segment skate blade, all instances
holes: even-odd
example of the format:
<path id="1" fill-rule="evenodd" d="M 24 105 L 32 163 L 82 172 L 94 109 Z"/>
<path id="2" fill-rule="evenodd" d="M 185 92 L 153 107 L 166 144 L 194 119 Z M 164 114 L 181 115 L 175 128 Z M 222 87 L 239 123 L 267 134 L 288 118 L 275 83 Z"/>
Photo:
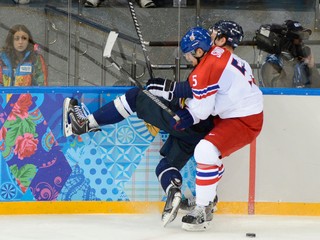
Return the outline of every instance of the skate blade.
<path id="1" fill-rule="evenodd" d="M 177 214 L 177 212 L 178 212 L 181 201 L 181 196 L 176 196 L 178 197 L 175 197 L 172 203 L 172 205 L 173 207 L 171 212 L 169 213 L 167 213 L 162 217 L 163 227 L 166 227 L 168 223 L 172 222 L 175 219 L 171 219 L 174 214 L 178 215 Z"/>
<path id="2" fill-rule="evenodd" d="M 73 135 L 72 128 L 72 126 L 70 122 L 69 123 L 68 108 L 69 104 L 71 100 L 70 98 L 66 98 L 64 99 L 63 108 L 63 134 L 65 137 L 69 137 L 69 136 Z"/>
<path id="3" fill-rule="evenodd" d="M 182 229 L 186 230 L 187 231 L 191 231 L 196 232 L 205 231 L 209 229 L 210 229 L 211 225 L 210 226 L 210 221 L 206 221 L 208 222 L 205 222 L 201 224 L 196 224 L 182 223 Z"/>

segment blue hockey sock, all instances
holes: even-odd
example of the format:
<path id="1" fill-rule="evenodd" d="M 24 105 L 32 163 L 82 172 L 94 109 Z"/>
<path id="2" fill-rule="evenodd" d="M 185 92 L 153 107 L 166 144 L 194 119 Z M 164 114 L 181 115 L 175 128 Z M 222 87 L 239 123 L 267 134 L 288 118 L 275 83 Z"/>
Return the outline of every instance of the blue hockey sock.
<path id="1" fill-rule="evenodd" d="M 182 184 L 182 177 L 178 169 L 174 167 L 169 164 L 167 158 L 163 158 L 159 163 L 157 166 L 155 171 L 158 179 L 164 191 L 167 193 L 171 186 L 173 186 L 180 187 Z"/>
<path id="2" fill-rule="evenodd" d="M 93 113 L 93 117 L 94 117 L 96 121 L 100 126 L 117 123 L 128 117 L 133 113 L 136 111 L 136 98 L 139 91 L 139 89 L 137 88 L 133 88 L 129 90 L 128 90 L 125 94 L 117 98 L 113 101 L 106 104 Z"/>

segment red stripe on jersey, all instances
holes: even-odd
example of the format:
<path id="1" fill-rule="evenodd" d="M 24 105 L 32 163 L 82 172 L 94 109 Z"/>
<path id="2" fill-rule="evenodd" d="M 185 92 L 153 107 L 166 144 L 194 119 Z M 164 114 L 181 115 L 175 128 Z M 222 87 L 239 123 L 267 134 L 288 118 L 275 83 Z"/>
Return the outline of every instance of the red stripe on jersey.
<path id="1" fill-rule="evenodd" d="M 218 90 L 214 90 L 216 91 L 210 91 L 199 94 L 197 94 L 194 92 L 193 91 L 193 95 L 196 99 L 200 99 L 208 97 L 216 93 Z"/>

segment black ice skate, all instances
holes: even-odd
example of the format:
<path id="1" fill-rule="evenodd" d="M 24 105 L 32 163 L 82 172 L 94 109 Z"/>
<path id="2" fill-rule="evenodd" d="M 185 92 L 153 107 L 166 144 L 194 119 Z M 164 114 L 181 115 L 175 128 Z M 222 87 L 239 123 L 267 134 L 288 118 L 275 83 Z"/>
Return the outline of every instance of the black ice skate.
<path id="1" fill-rule="evenodd" d="M 73 135 L 80 135 L 88 132 L 101 130 L 100 129 L 94 128 L 90 129 L 89 125 L 89 121 L 87 117 L 90 114 L 88 110 L 83 103 L 80 107 L 78 104 L 78 101 L 75 99 L 67 98 L 64 100 L 63 111 L 63 132 L 65 137 L 67 137 Z"/>
<path id="2" fill-rule="evenodd" d="M 211 203 L 207 206 L 195 206 L 195 208 L 189 213 L 182 218 L 182 227 L 184 230 L 191 231 L 204 231 L 208 229 L 213 218 L 213 203 Z"/>
<path id="3" fill-rule="evenodd" d="M 168 223 L 172 222 L 176 217 L 178 212 L 182 196 L 180 188 L 176 187 L 171 187 L 168 193 L 167 199 L 166 202 L 162 215 L 163 226 L 165 227 Z"/>

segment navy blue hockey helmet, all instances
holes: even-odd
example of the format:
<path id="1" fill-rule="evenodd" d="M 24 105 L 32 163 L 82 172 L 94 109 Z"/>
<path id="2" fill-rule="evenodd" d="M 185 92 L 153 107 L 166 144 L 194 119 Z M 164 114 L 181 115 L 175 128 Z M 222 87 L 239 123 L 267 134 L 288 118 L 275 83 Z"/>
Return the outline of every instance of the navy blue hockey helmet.
<path id="1" fill-rule="evenodd" d="M 183 53 L 187 53 L 190 52 L 195 53 L 196 49 L 200 48 L 204 51 L 206 52 L 210 49 L 211 45 L 211 37 L 208 31 L 205 29 L 201 27 L 194 27 L 189 30 L 183 37 L 180 42 L 180 47 Z"/>
<path id="2" fill-rule="evenodd" d="M 238 47 L 243 38 L 244 35 L 242 27 L 240 25 L 233 21 L 225 20 L 221 20 L 216 23 L 210 28 L 209 27 L 209 32 L 214 30 L 217 31 L 217 36 L 218 38 L 222 37 L 226 37 L 226 44 L 229 45 L 234 48 Z"/>

